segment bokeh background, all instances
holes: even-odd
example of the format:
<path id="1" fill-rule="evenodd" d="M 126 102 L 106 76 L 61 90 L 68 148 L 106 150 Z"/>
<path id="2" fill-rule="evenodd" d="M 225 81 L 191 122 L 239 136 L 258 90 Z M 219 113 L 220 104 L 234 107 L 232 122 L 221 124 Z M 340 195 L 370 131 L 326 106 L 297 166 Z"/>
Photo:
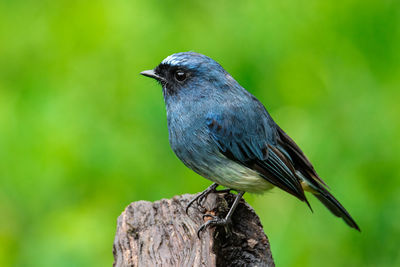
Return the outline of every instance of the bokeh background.
<path id="1" fill-rule="evenodd" d="M 362 232 L 358 233 L 333 216 L 319 203 L 310 197 L 314 213 L 292 196 L 275 189 L 261 196 L 245 195 L 260 216 L 271 243 L 273 255 L 278 266 L 400 266 L 400 181 L 399 177 L 400 57 L 400 2 L 387 0 L 373 1 L 363 0 L 205 1 L 129 1 L 125 0 L 81 1 L 33 1 L 1 0 L 0 9 L 0 266 L 110 266 L 113 260 L 112 249 L 117 217 L 130 202 L 141 200 L 151 201 L 203 190 L 211 183 L 184 167 L 169 148 L 165 109 L 161 90 L 157 83 L 139 75 L 140 71 L 152 68 L 171 53 L 190 50 L 206 54 L 219 62 L 245 87 L 264 103 L 273 117 L 301 146 L 334 193 L 360 225 Z"/>

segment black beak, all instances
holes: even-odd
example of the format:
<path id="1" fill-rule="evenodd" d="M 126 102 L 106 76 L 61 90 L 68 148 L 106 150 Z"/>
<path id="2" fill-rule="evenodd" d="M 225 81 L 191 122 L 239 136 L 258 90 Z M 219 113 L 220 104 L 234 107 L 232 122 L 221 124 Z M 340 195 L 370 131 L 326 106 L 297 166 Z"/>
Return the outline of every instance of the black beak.
<path id="1" fill-rule="evenodd" d="M 164 78 L 158 75 L 153 71 L 155 70 L 145 70 L 147 71 L 143 71 L 139 74 L 146 76 L 147 77 L 153 78 L 159 81 L 164 81 Z"/>

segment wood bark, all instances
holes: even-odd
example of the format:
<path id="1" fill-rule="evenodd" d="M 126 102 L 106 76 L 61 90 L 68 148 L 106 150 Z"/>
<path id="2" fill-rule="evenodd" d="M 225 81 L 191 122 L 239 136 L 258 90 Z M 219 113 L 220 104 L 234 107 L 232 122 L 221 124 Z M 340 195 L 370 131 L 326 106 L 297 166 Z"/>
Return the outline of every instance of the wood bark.
<path id="1" fill-rule="evenodd" d="M 236 195 L 224 193 L 211 193 L 203 202 L 199 208 L 195 202 L 190 208 L 188 214 L 184 213 L 187 203 L 196 196 L 188 194 L 154 202 L 140 201 L 131 203 L 119 217 L 113 248 L 114 262 L 113 266 L 119 267 L 126 266 L 274 266 L 268 239 L 264 233 L 259 218 L 251 207 L 242 199 L 233 215 L 230 236 L 224 227 L 207 228 L 201 235 L 201 240 L 197 236 L 197 230 L 208 218 L 203 219 L 202 214 L 210 214 L 222 217 L 226 215 Z"/>

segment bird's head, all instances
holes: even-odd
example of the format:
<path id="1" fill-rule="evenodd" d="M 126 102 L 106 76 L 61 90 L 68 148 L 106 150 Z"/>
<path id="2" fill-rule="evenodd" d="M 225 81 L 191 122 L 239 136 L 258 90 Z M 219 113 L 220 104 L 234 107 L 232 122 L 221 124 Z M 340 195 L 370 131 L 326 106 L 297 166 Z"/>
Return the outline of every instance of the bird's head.
<path id="1" fill-rule="evenodd" d="M 207 90 L 215 90 L 215 88 L 228 88 L 234 79 L 221 67 L 221 65 L 212 59 L 204 55 L 193 52 L 182 52 L 180 53 L 172 54 L 166 58 L 154 69 L 141 72 L 142 75 L 153 78 L 159 82 L 162 86 L 165 97 L 182 93 L 197 91 L 197 93 L 207 93 Z M 200 89 L 204 92 L 199 92 Z"/>

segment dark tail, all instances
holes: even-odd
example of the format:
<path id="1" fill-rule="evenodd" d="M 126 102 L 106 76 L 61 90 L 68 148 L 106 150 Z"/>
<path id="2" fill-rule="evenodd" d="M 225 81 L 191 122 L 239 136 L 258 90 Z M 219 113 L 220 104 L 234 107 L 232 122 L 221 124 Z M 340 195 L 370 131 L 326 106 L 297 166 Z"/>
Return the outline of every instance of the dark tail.
<path id="1" fill-rule="evenodd" d="M 277 143 L 278 141 L 278 148 L 282 154 L 286 159 L 286 161 L 293 164 L 292 168 L 295 167 L 295 173 L 302 182 L 301 183 L 303 189 L 314 194 L 332 213 L 338 217 L 340 217 L 351 227 L 359 231 L 360 229 L 354 220 L 342 205 L 330 194 L 326 188 L 326 185 L 316 172 L 310 162 L 298 146 L 279 126 L 275 124 L 278 134 Z M 301 197 L 300 199 L 304 201 Z"/>
<path id="2" fill-rule="evenodd" d="M 318 193 L 313 193 L 315 197 L 316 197 L 332 212 L 335 216 L 340 217 L 351 227 L 357 229 L 355 230 L 361 231 L 358 225 L 342 205 L 336 200 L 334 196 L 329 193 L 326 189 L 320 188 Z"/>

